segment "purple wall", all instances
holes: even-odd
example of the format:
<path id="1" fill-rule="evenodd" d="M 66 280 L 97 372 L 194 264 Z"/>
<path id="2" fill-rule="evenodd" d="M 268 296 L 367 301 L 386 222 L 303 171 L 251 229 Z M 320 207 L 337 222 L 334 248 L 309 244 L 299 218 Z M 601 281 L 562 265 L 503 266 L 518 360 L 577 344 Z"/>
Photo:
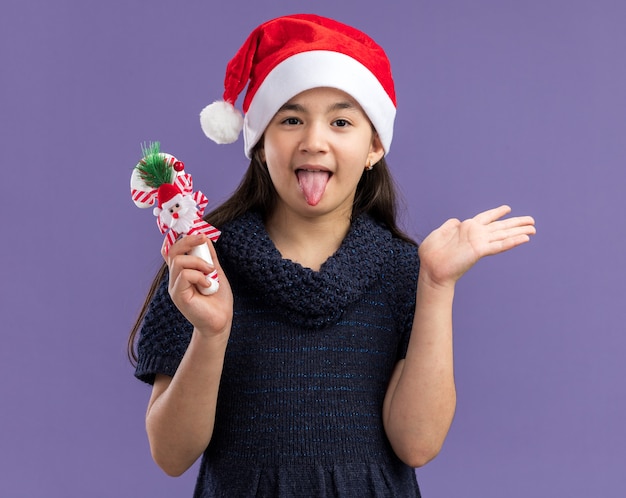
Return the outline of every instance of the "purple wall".
<path id="1" fill-rule="evenodd" d="M 225 64 L 252 28 L 268 18 L 300 10 L 329 15 L 366 30 L 387 49 L 394 68 L 399 100 L 397 130 L 389 159 L 408 202 L 407 224 L 414 235 L 424 235 L 451 216 L 463 217 L 507 201 L 517 214 L 534 214 L 539 232 L 532 243 L 511 253 L 480 262 L 460 283 L 455 311 L 458 411 L 441 456 L 417 472 L 425 497 L 622 497 L 626 486 L 626 440 L 622 426 L 626 416 L 625 264 L 626 54 L 626 4 L 619 0 L 462 0 L 387 2 L 368 0 L 337 0 L 252 2 L 86 1 L 5 0 L 0 11 L 0 110 L 4 189 L 0 293 L 0 497 L 190 497 L 196 470 L 178 479 L 167 478 L 151 460 L 142 423 L 150 389 L 134 380 L 124 352 L 126 336 L 156 268 L 162 239 L 149 212 L 134 208 L 127 185 L 143 141 L 156 140 L 182 160 L 214 205 L 230 193 L 246 165 L 241 144 L 218 147 L 202 136 L 196 115 L 203 106 L 220 97 Z"/>

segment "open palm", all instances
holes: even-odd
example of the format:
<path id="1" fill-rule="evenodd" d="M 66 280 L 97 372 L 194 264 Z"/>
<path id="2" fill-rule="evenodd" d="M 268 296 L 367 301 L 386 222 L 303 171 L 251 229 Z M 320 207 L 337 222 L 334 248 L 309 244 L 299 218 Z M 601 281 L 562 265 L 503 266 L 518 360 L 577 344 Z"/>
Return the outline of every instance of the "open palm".
<path id="1" fill-rule="evenodd" d="M 442 285 L 453 284 L 479 260 L 485 256 L 498 254 L 509 250 L 530 240 L 530 236 L 535 233 L 534 219 L 529 216 L 514 217 L 505 219 L 500 219 L 511 211 L 510 206 L 504 205 L 493 209 L 482 212 L 470 219 L 463 221 L 456 219 L 451 219 L 435 230 L 423 241 L 419 248 L 419 252 L 422 271 L 427 271 L 432 282 Z"/>

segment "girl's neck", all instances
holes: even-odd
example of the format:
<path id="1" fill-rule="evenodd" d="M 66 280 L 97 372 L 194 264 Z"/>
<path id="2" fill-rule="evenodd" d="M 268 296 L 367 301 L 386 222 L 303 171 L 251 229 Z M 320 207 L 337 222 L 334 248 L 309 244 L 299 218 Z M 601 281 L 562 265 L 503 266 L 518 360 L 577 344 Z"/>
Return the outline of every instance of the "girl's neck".
<path id="1" fill-rule="evenodd" d="M 350 215 L 334 213 L 322 216 L 308 217 L 303 217 L 285 210 L 278 209 L 265 221 L 267 231 L 271 239 L 283 258 L 291 260 L 311 269 L 318 271 L 322 264 L 338 250 L 350 227 Z"/>

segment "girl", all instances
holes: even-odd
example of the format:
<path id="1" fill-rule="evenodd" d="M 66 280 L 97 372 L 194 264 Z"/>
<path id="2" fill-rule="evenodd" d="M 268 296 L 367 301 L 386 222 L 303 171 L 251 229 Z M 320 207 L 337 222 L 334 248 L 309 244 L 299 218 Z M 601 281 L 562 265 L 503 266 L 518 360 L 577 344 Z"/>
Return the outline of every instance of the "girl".
<path id="1" fill-rule="evenodd" d="M 417 246 L 396 225 L 394 188 L 384 157 L 391 147 L 396 102 L 389 63 L 382 49 L 362 32 L 328 19 L 309 14 L 274 19 L 256 28 L 227 67 L 224 102 L 210 105 L 200 115 L 205 133 L 218 142 L 232 142 L 239 130 L 232 126 L 233 104 L 246 85 L 243 128 L 246 154 L 252 163 L 233 196 L 206 218 L 223 232 L 214 248 L 204 236 L 184 237 L 171 247 L 130 339 L 131 353 L 139 330 L 136 377 L 154 385 L 145 420 L 153 458 L 167 474 L 180 475 L 202 456 L 195 497 L 420 496 L 414 470 L 435 457 L 443 444 L 455 411 L 451 316 L 455 282 L 483 256 L 505 251 L 528 241 L 535 230 L 531 217 L 502 219 L 511 210 L 505 205 L 465 221 L 449 220 Z M 189 254 L 194 245 L 209 243 L 215 267 Z M 197 289 L 210 286 L 205 277 L 216 268 L 221 282 L 218 292 L 206 297 Z"/>

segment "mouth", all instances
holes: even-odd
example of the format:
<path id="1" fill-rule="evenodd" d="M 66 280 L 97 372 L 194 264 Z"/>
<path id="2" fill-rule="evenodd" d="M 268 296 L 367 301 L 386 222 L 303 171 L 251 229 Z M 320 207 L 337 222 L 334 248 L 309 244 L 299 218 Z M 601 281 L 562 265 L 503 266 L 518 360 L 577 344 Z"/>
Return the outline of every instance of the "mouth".
<path id="1" fill-rule="evenodd" d="M 308 166 L 296 169 L 295 173 L 298 179 L 299 190 L 302 192 L 308 204 L 315 207 L 321 200 L 326 189 L 328 182 L 332 176 L 332 172 L 325 168 L 313 166 Z"/>

